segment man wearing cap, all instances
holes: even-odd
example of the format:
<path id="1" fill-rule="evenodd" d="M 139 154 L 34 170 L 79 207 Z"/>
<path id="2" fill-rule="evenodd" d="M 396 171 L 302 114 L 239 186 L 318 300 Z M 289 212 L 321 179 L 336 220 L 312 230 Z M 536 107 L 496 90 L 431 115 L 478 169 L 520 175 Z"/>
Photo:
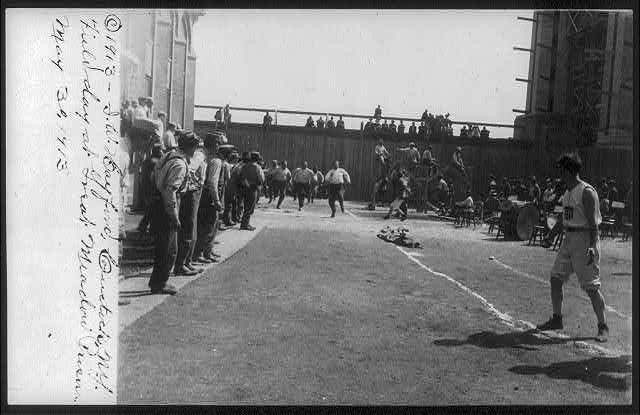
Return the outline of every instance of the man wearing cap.
<path id="1" fill-rule="evenodd" d="M 206 170 L 206 175 L 199 207 L 197 221 L 197 239 L 193 253 L 193 258 L 194 262 L 206 263 L 217 262 L 217 259 L 213 252 L 214 241 L 218 223 L 218 217 L 223 208 L 221 201 L 222 192 L 224 183 L 224 173 L 221 160 L 218 153 L 218 146 L 222 144 L 226 144 L 226 137 L 222 134 L 207 133 L 205 137 L 204 144 L 207 155 L 206 161 L 207 165 Z"/>
<path id="2" fill-rule="evenodd" d="M 328 185 L 328 201 L 332 212 L 331 217 L 335 217 L 336 210 L 335 205 L 336 200 L 339 202 L 342 213 L 344 213 L 344 184 L 350 184 L 350 176 L 344 169 L 340 167 L 340 163 L 336 160 L 334 163 L 334 167 L 325 175 L 325 181 Z"/>
<path id="3" fill-rule="evenodd" d="M 258 164 L 261 159 L 259 152 L 252 152 L 249 159 L 242 167 L 239 173 L 239 183 L 240 193 L 243 200 L 244 210 L 242 216 L 240 230 L 254 231 L 256 228 L 250 225 L 250 220 L 251 216 L 254 212 L 255 205 L 261 188 L 265 180 L 264 174 L 262 169 Z"/>
<path id="4" fill-rule="evenodd" d="M 301 166 L 301 167 L 295 170 L 292 176 L 292 180 L 294 188 L 294 192 L 297 198 L 299 206 L 299 212 L 304 205 L 304 201 L 306 197 L 310 197 L 311 190 L 315 174 L 310 168 L 309 170 L 307 161 L 304 161 Z"/>
<path id="5" fill-rule="evenodd" d="M 567 184 L 567 190 L 562 198 L 563 214 L 562 222 L 566 233 L 551 271 L 551 276 L 550 280 L 553 315 L 551 319 L 537 327 L 540 331 L 549 330 L 559 330 L 563 328 L 562 313 L 563 291 L 563 284 L 568 281 L 571 274 L 576 273 L 582 289 L 586 291 L 591 301 L 598 323 L 597 341 L 603 342 L 607 341 L 609 330 L 605 318 L 605 302 L 600 289 L 601 283 L 599 274 L 600 250 L 598 226 L 601 222 L 601 217 L 597 192 L 591 185 L 581 180 L 579 175 L 582 165 L 582 161 L 577 153 L 565 153 L 557 160 L 557 165 L 560 169 L 562 178 Z"/>
<path id="6" fill-rule="evenodd" d="M 185 192 L 182 197 L 179 211 L 180 221 L 182 225 L 178 233 L 178 250 L 174 267 L 174 273 L 177 275 L 194 275 L 201 271 L 192 265 L 191 261 L 197 237 L 197 221 L 199 204 L 206 176 L 207 161 L 204 153 L 199 147 L 188 160 L 189 165 L 187 187 Z"/>
<path id="7" fill-rule="evenodd" d="M 169 122 L 163 136 L 163 146 L 165 151 L 169 151 L 173 149 L 177 148 L 177 141 L 175 137 L 176 126 L 174 122 Z"/>
<path id="8" fill-rule="evenodd" d="M 154 173 L 155 190 L 152 201 L 151 228 L 155 238 L 153 270 L 148 284 L 153 294 L 163 293 L 172 295 L 177 292 L 176 288 L 167 283 L 170 272 L 176 260 L 178 239 L 177 234 L 181 226 L 179 215 L 181 196 L 186 191 L 188 176 L 188 159 L 193 156 L 200 143 L 199 139 L 190 131 L 184 135 L 180 143 L 180 150 L 166 153 L 155 166 Z"/>

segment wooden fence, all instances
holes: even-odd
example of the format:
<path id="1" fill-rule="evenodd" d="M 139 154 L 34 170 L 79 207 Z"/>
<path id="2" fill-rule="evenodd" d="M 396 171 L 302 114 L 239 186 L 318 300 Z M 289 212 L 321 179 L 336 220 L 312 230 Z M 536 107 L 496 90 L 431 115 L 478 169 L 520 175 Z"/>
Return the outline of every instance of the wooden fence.
<path id="1" fill-rule="evenodd" d="M 325 173 L 336 159 L 341 161 L 342 166 L 348 171 L 352 179 L 352 184 L 347 190 L 346 198 L 350 200 L 369 201 L 373 185 L 375 166 L 374 150 L 378 137 L 364 134 L 357 130 L 319 129 L 291 126 L 271 126 L 267 128 L 254 124 L 232 124 L 227 131 L 228 140 L 242 151 L 259 151 L 265 160 L 287 160 L 291 171 L 305 160 L 311 167 L 316 165 Z M 500 182 L 502 177 L 517 177 L 535 175 L 540 181 L 545 177 L 556 177 L 555 162 L 562 149 L 558 147 L 550 147 L 541 142 L 527 143 L 497 139 L 486 142 L 478 142 L 468 138 L 450 137 L 443 142 L 436 140 L 432 143 L 434 155 L 442 166 L 449 164 L 456 146 L 463 146 L 463 158 L 470 176 L 473 194 L 476 198 L 486 193 L 489 174 L 493 172 Z M 633 155 L 631 150 L 606 148 L 595 146 L 578 150 L 584 162 L 583 176 L 594 182 L 602 177 L 612 177 L 626 185 L 633 175 Z M 393 154 L 399 148 L 409 146 L 409 135 L 385 136 L 385 146 Z M 194 131 L 201 136 L 215 128 L 215 122 L 195 120 Z M 427 142 L 415 140 L 419 150 L 424 151 Z"/>

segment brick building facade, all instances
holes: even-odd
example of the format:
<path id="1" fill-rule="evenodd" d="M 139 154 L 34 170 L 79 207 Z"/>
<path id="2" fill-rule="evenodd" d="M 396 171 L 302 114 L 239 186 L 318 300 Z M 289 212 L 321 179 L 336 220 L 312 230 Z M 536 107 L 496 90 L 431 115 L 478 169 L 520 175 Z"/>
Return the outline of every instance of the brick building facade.
<path id="1" fill-rule="evenodd" d="M 196 56 L 192 46 L 192 29 L 198 18 L 205 13 L 195 10 L 143 10 L 139 11 L 129 11 L 123 18 L 123 31 L 121 39 L 121 100 L 137 99 L 140 95 L 154 98 L 153 117 L 160 111 L 166 112 L 169 120 L 175 122 L 188 129 L 192 129 L 194 109 Z"/>

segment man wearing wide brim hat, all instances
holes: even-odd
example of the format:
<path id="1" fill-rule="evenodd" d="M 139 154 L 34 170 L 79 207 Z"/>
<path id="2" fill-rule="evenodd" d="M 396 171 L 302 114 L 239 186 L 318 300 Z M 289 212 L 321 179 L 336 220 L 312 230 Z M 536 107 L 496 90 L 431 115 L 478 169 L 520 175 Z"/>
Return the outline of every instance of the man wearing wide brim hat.
<path id="1" fill-rule="evenodd" d="M 218 151 L 218 147 L 225 144 L 227 140 L 225 134 L 215 133 L 206 133 L 204 140 L 204 145 L 207 155 L 207 164 L 206 175 L 199 207 L 198 212 L 197 241 L 194 248 L 193 257 L 194 262 L 205 263 L 217 262 L 218 257 L 213 251 L 214 243 L 220 215 L 223 210 L 224 174 L 223 163 Z"/>
<path id="2" fill-rule="evenodd" d="M 152 196 L 151 221 L 151 229 L 154 235 L 155 245 L 155 252 L 153 270 L 148 284 L 153 294 L 175 294 L 177 291 L 175 287 L 167 283 L 169 274 L 175 263 L 178 247 L 178 231 L 181 226 L 179 215 L 181 199 L 187 187 L 188 177 L 188 161 L 194 154 L 200 144 L 199 138 L 194 133 L 187 133 L 180 139 L 179 150 L 166 153 L 158 162 L 154 169 L 154 179 L 155 189 Z"/>

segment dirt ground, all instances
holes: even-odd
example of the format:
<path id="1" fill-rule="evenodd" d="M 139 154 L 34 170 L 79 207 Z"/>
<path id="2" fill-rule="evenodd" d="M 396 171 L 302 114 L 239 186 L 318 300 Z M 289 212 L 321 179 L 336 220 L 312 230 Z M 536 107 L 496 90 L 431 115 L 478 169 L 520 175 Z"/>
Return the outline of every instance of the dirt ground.
<path id="1" fill-rule="evenodd" d="M 253 220 L 266 226 L 243 250 L 188 285 L 120 333 L 118 396 L 119 403 L 305 404 L 501 405 L 505 404 L 586 405 L 631 404 L 632 270 L 631 241 L 605 240 L 602 244 L 601 272 L 611 334 L 609 343 L 595 343 L 596 321 L 589 301 L 574 277 L 565 287 L 564 330 L 543 335 L 527 330 L 528 325 L 543 322 L 551 315 L 548 276 L 556 252 L 521 242 L 505 242 L 487 234 L 487 227 L 455 228 L 451 223 L 425 219 L 425 215 L 412 213 L 406 224 L 412 237 L 424 244 L 422 249 L 400 249 L 374 236 L 385 225 L 400 225 L 399 220 L 383 221 L 380 207 L 375 213 L 364 210 L 364 205 L 348 204 L 348 211 L 331 220 L 326 202 L 321 200 L 299 212 L 289 197 L 282 210 L 260 206 Z"/>

